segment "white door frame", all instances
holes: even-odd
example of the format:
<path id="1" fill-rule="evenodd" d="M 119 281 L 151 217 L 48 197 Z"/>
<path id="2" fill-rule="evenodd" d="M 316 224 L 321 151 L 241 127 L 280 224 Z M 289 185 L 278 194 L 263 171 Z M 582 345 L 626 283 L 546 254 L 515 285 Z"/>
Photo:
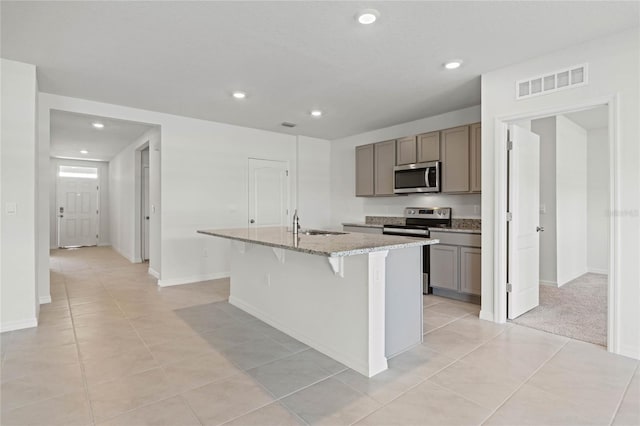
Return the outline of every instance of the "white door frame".
<path id="1" fill-rule="evenodd" d="M 493 289 L 495 322 L 504 323 L 507 318 L 507 301 L 506 290 L 507 268 L 507 126 L 510 122 L 548 117 L 592 108 L 604 105 L 608 106 L 609 158 L 609 209 L 610 213 L 609 224 L 608 297 L 607 308 L 608 321 L 607 336 L 607 347 L 610 352 L 619 353 L 619 307 L 620 303 L 618 291 L 620 272 L 619 253 L 620 249 L 620 223 L 614 212 L 620 210 L 620 173 L 618 167 L 620 153 L 619 146 L 619 96 L 615 94 L 610 96 L 591 99 L 582 103 L 572 104 L 541 110 L 525 112 L 520 114 L 494 117 L 494 150 L 495 168 L 494 172 L 495 216 L 494 253 L 494 276 Z"/>
<path id="2" fill-rule="evenodd" d="M 134 181 L 134 190 L 135 196 L 134 209 L 134 256 L 133 263 L 141 263 L 145 261 L 142 258 L 142 205 L 142 196 L 143 192 L 142 187 L 142 175 L 143 171 L 142 162 L 142 151 L 150 147 L 150 141 L 148 140 L 134 149 L 134 166 L 135 170 Z M 151 174 L 151 168 L 149 163 L 149 170 Z"/>

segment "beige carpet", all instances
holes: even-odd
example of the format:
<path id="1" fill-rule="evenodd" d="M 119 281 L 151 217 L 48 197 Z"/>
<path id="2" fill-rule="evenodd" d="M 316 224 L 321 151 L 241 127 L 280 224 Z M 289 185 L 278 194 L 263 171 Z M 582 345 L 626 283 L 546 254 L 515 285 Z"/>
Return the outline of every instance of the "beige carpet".
<path id="1" fill-rule="evenodd" d="M 532 310 L 513 320 L 514 323 L 583 341 L 606 346 L 607 330 L 607 275 L 588 273 L 570 282 L 559 288 L 544 285 L 540 285 L 540 305 Z"/>

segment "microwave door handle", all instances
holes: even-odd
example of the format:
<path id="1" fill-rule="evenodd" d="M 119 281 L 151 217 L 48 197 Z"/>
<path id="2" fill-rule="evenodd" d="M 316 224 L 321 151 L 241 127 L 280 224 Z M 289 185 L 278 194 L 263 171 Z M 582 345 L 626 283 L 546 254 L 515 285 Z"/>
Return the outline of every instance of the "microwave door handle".
<path id="1" fill-rule="evenodd" d="M 425 187 L 429 188 L 431 187 L 429 177 L 429 172 L 430 168 L 429 167 L 425 167 Z"/>

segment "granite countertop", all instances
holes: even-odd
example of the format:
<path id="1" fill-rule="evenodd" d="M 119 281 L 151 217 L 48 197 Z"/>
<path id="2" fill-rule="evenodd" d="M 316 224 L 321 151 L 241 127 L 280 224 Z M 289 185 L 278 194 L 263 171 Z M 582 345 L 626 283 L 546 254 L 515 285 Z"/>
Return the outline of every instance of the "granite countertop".
<path id="1" fill-rule="evenodd" d="M 297 238 L 284 227 L 266 227 L 262 228 L 250 228 L 198 230 L 198 233 L 250 243 L 291 250 L 330 257 L 339 257 L 363 254 L 370 252 L 436 244 L 440 241 L 436 239 L 427 239 L 410 237 L 357 233 L 345 233 L 338 235 L 309 235 L 299 234 Z"/>

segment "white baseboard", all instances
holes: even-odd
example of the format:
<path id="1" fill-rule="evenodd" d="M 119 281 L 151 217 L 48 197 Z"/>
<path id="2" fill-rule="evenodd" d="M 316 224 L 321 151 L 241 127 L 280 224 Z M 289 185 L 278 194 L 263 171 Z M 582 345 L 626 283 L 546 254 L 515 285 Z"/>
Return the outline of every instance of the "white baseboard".
<path id="1" fill-rule="evenodd" d="M 158 286 L 163 287 L 179 285 L 188 284 L 205 281 L 217 279 L 226 278 L 230 276 L 230 272 L 223 272 L 219 273 L 214 273 L 210 274 L 187 277 L 182 278 L 162 279 L 158 279 Z"/>
<path id="2" fill-rule="evenodd" d="M 494 317 L 493 312 L 489 312 L 485 310 L 480 310 L 479 315 L 479 319 L 494 322 Z"/>
<path id="3" fill-rule="evenodd" d="M 155 270 L 151 268 L 148 268 L 148 273 L 154 277 L 159 280 L 160 278 L 160 273 Z"/>
<path id="4" fill-rule="evenodd" d="M 36 318 L 31 318 L 31 319 L 12 321 L 5 322 L 0 324 L 0 332 L 3 332 L 19 330 L 29 328 L 37 327 L 38 323 Z"/>
<path id="5" fill-rule="evenodd" d="M 588 273 L 592 273 L 599 274 L 608 275 L 608 271 L 607 269 L 593 268 L 588 268 Z"/>
<path id="6" fill-rule="evenodd" d="M 557 281 L 543 280 L 539 280 L 539 283 L 546 286 L 558 287 L 558 285 Z"/>
<path id="7" fill-rule="evenodd" d="M 278 322 L 262 311 L 230 295 L 229 303 L 250 314 L 264 322 L 320 352 L 329 357 L 348 366 L 362 374 L 366 377 L 368 371 L 367 366 L 362 364 L 348 355 L 332 349 L 320 344 L 313 339 L 299 332 L 288 326 Z"/>
<path id="8" fill-rule="evenodd" d="M 42 304 L 47 304 L 52 302 L 52 300 L 50 294 L 45 296 L 40 296 L 39 299 L 39 303 Z"/>

